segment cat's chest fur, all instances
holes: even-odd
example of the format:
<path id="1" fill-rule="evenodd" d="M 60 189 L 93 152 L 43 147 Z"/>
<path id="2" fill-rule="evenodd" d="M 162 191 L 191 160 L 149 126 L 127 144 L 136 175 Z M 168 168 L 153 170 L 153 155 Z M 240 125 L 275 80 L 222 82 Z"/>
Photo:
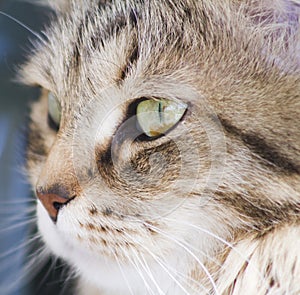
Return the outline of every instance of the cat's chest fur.
<path id="1" fill-rule="evenodd" d="M 300 273 L 299 255 L 300 169 L 300 132 L 298 126 L 300 113 L 299 26 L 299 3 L 295 1 L 194 1 L 190 0 L 170 1 L 62 1 L 51 1 L 57 15 L 21 72 L 24 82 L 42 87 L 41 99 L 32 106 L 27 165 L 30 178 L 38 199 L 38 227 L 44 242 L 51 252 L 67 261 L 79 278 L 78 293 L 83 294 L 226 294 L 295 294 L 300 291 L 297 279 Z"/>

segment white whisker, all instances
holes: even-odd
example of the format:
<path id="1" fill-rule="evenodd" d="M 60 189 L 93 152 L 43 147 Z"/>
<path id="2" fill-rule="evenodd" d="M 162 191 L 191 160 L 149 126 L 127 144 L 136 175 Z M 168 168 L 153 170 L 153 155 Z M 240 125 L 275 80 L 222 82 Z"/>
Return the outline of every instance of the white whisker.
<path id="1" fill-rule="evenodd" d="M 2 208 L 0 209 L 0 213 L 1 219 L 2 219 L 7 223 L 11 223 L 16 221 L 19 219 L 23 219 L 29 217 L 27 216 L 35 212 L 36 210 L 35 206 L 33 206 L 31 207 L 26 208 L 22 207 L 6 208 Z"/>
<path id="2" fill-rule="evenodd" d="M 18 244 L 18 246 L 12 248 L 3 253 L 1 253 L 0 258 L 1 259 L 5 258 L 5 256 L 8 256 L 22 249 L 27 247 L 41 237 L 38 235 L 34 235 L 34 236 L 30 238 L 26 238 L 26 240 L 22 242 L 20 243 L 22 244 Z"/>
<path id="3" fill-rule="evenodd" d="M 172 237 L 166 233 L 162 231 L 158 228 L 149 223 L 145 223 L 146 225 L 154 231 L 162 235 L 171 240 L 186 251 L 189 254 L 193 257 L 205 273 L 209 280 L 213 288 L 216 295 L 219 295 L 216 284 L 213 278 L 207 269 L 204 265 L 194 253 L 184 245 L 184 243 Z"/>
<path id="4" fill-rule="evenodd" d="M 14 212 L 12 211 L 28 210 L 25 212 L 31 212 L 35 210 L 35 205 L 33 205 L 25 206 L 20 204 L 12 205 L 5 205 L 1 204 L 2 208 L 0 208 L 0 212 L 3 213 Z"/>
<path id="5" fill-rule="evenodd" d="M 31 280 L 40 270 L 44 265 L 48 256 L 48 251 L 45 247 L 41 247 L 43 248 L 36 250 L 36 251 L 32 257 L 30 255 L 29 260 L 15 275 L 15 279 L 11 279 L 10 281 L 11 283 L 6 282 L 6 283 L 1 285 L 1 293 L 5 294 L 9 294 L 15 290 L 22 287 L 25 283 Z M 12 261 L 7 262 L 11 265 Z"/>
<path id="6" fill-rule="evenodd" d="M 240 256 L 247 264 L 248 266 L 252 267 L 255 272 L 262 278 L 260 279 L 264 281 L 265 279 L 263 275 L 260 271 L 259 269 L 258 269 L 254 266 L 252 264 L 248 257 L 247 257 L 242 253 L 232 244 L 224 239 L 213 233 L 197 225 L 192 224 L 181 221 L 168 218 L 164 218 L 167 220 L 171 222 L 177 222 L 193 228 L 198 230 L 212 237 L 221 242 L 227 246 Z"/>
<path id="7" fill-rule="evenodd" d="M 154 277 L 153 276 L 153 275 L 147 264 L 145 264 L 145 259 L 143 259 L 143 262 L 139 256 L 139 254 L 142 256 L 142 254 L 141 253 L 137 253 L 138 252 L 134 251 L 134 254 L 139 263 L 142 267 L 152 282 L 153 282 L 159 293 L 163 295 L 164 293 L 158 285 Z"/>
<path id="8" fill-rule="evenodd" d="M 179 272 L 165 263 L 156 255 L 141 243 L 135 242 L 136 243 L 146 251 L 160 266 L 167 274 L 179 287 L 185 294 L 189 294 L 188 292 L 178 280 L 174 276 L 170 271 L 171 270 L 175 275 L 179 275 L 181 278 L 186 279 L 188 278 L 191 282 L 192 281 L 198 285 L 202 288 L 204 287 L 198 282 L 194 280 Z M 125 233 L 127 236 L 129 235 Z"/>
<path id="9" fill-rule="evenodd" d="M 46 273 L 43 274 L 43 278 L 39 281 L 39 283 L 37 287 L 37 289 L 40 289 L 47 280 L 47 279 L 49 276 L 51 272 L 52 271 L 54 270 L 58 260 L 58 258 L 54 256 L 50 256 L 50 266 L 47 270 Z"/>
<path id="10" fill-rule="evenodd" d="M 12 206 L 20 204 L 26 204 L 36 202 L 36 198 L 34 197 L 28 197 L 24 198 L 18 198 L 18 200 L 10 200 L 5 201 L 3 200 L 0 202 L 1 206 L 7 206 L 12 205 Z"/>
<path id="11" fill-rule="evenodd" d="M 31 33 L 41 41 L 44 42 L 44 39 L 36 32 L 20 21 L 8 14 L 2 11 L 0 11 L 0 14 L 10 19 L 21 26 L 22 27 L 27 30 Z"/>
<path id="12" fill-rule="evenodd" d="M 17 223 L 8 227 L 1 229 L 0 230 L 1 235 L 3 233 L 5 233 L 11 231 L 15 229 L 18 229 L 22 227 L 23 226 L 31 224 L 35 224 L 37 219 L 36 217 L 32 218 L 31 218 L 27 220 L 20 222 Z"/>
<path id="13" fill-rule="evenodd" d="M 127 250 L 120 246 L 120 247 L 122 250 L 128 261 L 129 261 L 136 271 L 138 275 L 139 275 L 148 291 L 152 294 L 155 295 L 152 290 L 145 278 L 141 270 L 138 266 L 131 258 L 127 253 L 128 250 Z"/>
<path id="14" fill-rule="evenodd" d="M 123 278 L 124 278 L 126 284 L 131 295 L 135 295 L 134 294 L 131 287 L 125 274 L 121 265 L 118 257 L 113 250 L 113 254 L 117 263 Z"/>

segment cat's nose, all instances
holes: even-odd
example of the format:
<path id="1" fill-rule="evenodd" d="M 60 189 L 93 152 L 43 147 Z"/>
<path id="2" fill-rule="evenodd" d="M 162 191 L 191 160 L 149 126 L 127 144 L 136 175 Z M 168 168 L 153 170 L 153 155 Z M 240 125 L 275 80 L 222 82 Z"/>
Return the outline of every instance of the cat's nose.
<path id="1" fill-rule="evenodd" d="M 41 188 L 36 188 L 36 193 L 38 198 L 41 202 L 51 218 L 55 223 L 57 220 L 58 213 L 60 209 L 73 199 L 76 197 L 72 196 L 74 197 L 69 197 L 65 194 L 59 192 L 57 193 L 51 192 L 51 190 L 47 191 L 46 191 Z"/>

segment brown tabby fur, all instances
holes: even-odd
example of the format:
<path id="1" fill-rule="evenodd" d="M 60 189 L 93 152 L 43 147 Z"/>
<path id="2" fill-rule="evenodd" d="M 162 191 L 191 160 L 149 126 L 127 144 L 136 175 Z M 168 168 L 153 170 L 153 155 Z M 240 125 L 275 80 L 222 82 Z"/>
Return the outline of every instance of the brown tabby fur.
<path id="1" fill-rule="evenodd" d="M 198 249 L 202 266 L 192 257 L 182 257 L 186 262 L 184 268 L 177 270 L 185 274 L 182 284 L 190 294 L 300 294 L 300 232 L 299 221 L 300 199 L 300 38 L 299 27 L 300 3 L 296 1 L 217 0 L 105 1 L 87 0 L 83 1 L 53 1 L 57 17 L 46 31 L 47 39 L 37 44 L 32 55 L 22 71 L 22 78 L 27 84 L 40 85 L 44 89 L 40 101 L 33 105 L 30 140 L 28 152 L 28 169 L 33 187 L 75 198 L 59 213 L 56 228 L 70 239 L 64 247 L 80 245 L 90 253 L 128 264 L 136 252 L 151 262 L 151 256 L 140 244 L 146 245 L 150 252 L 167 261 L 182 251 L 189 256 L 182 244 Z M 190 106 L 181 122 L 165 136 L 149 141 L 132 141 L 131 128 L 122 125 L 128 118 L 128 110 L 134 101 L 143 97 L 159 97 L 182 100 Z M 82 294 L 98 293 L 101 289 L 81 264 L 54 247 L 46 232 L 41 229 L 46 242 L 52 250 L 77 268 L 84 281 L 80 287 Z M 47 126 L 47 100 L 48 90 L 56 95 L 62 104 L 62 120 L 58 133 Z M 107 131 L 101 129 L 107 120 L 111 122 Z M 113 294 L 112 290 L 102 287 L 103 294 Z M 215 284 L 211 282 L 203 266 L 207 268 Z M 133 285 L 133 294 L 140 294 Z M 107 118 L 113 109 L 117 113 Z M 184 294 L 178 290 L 171 294 Z M 125 289 L 116 294 L 125 294 Z"/>

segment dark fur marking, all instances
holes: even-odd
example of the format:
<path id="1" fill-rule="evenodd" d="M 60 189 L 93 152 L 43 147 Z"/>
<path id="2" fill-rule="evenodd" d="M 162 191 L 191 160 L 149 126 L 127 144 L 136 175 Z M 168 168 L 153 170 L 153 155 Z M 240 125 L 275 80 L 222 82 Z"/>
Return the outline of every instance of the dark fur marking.
<path id="1" fill-rule="evenodd" d="M 28 133 L 28 140 L 27 151 L 31 153 L 32 154 L 30 158 L 32 161 L 32 155 L 42 156 L 46 156 L 48 152 L 44 144 L 44 140 L 42 136 L 42 133 L 38 125 L 35 123 L 31 121 L 30 125 L 30 129 Z"/>
<path id="2" fill-rule="evenodd" d="M 272 277 L 271 276 L 269 283 L 269 288 L 272 288 L 275 284 L 275 279 Z"/>
<path id="3" fill-rule="evenodd" d="M 115 15 L 105 26 L 102 23 L 100 28 L 98 23 L 94 23 L 95 14 L 101 11 L 105 10 L 106 6 L 110 5 L 110 1 L 98 1 L 98 12 L 93 10 L 88 10 L 78 26 L 78 30 L 76 34 L 77 38 L 73 44 L 72 57 L 70 61 L 65 64 L 67 76 L 71 76 L 71 70 L 74 70 L 78 72 L 81 63 L 82 57 L 81 55 L 86 52 L 88 52 L 91 50 L 85 50 L 86 45 L 91 43 L 91 47 L 95 50 L 98 50 L 100 46 L 104 47 L 104 41 L 110 39 L 114 36 L 118 35 L 122 29 L 128 26 L 135 27 L 137 26 L 137 13 L 133 10 L 128 11 L 128 14 L 124 14 L 120 13 Z M 95 29 L 92 34 L 88 35 L 86 28 L 90 25 L 92 25 Z M 126 70 L 121 71 L 122 75 L 126 76 Z M 91 42 L 84 42 L 82 41 L 89 38 Z M 134 61 L 134 57 L 130 57 L 129 60 Z M 130 66 L 131 62 L 128 62 L 128 71 Z M 132 56 L 136 55 L 135 51 Z"/>
<path id="4" fill-rule="evenodd" d="M 124 81 L 130 72 L 134 63 L 138 60 L 139 56 L 139 49 L 137 44 L 136 44 L 132 46 L 131 53 L 128 58 L 127 61 L 126 65 L 124 67 L 121 71 L 120 77 L 120 81 Z M 131 11 L 129 15 L 129 22 L 133 28 L 136 28 L 138 22 L 137 15 L 136 11 L 132 10 Z"/>
<path id="5" fill-rule="evenodd" d="M 180 165 L 176 165 L 180 159 L 180 152 L 174 141 L 168 141 L 158 146 L 154 146 L 143 150 L 132 156 L 131 160 L 125 163 L 122 162 L 120 166 L 115 166 L 111 158 L 111 149 L 110 145 L 106 150 L 100 150 L 96 151 L 96 155 L 98 170 L 100 174 L 105 181 L 107 185 L 117 193 L 124 196 L 124 189 L 127 189 L 127 195 L 131 195 L 133 197 L 141 198 L 144 194 L 148 194 L 158 190 L 163 191 L 168 190 L 168 184 L 172 184 L 176 179 L 180 173 Z"/>
<path id="6" fill-rule="evenodd" d="M 82 19 L 78 27 L 77 38 L 75 42 L 74 41 L 73 54 L 73 60 L 71 61 L 72 69 L 78 69 L 79 65 L 80 67 L 81 57 L 81 48 L 83 43 L 84 35 L 84 29 L 87 25 L 90 17 L 90 11 L 87 11 L 86 15 L 85 15 L 84 19 Z M 70 72 L 68 71 L 67 71 L 68 73 Z"/>
<path id="7" fill-rule="evenodd" d="M 128 59 L 127 63 L 121 71 L 120 77 L 120 81 L 124 81 L 130 72 L 134 63 L 138 60 L 139 56 L 139 51 L 137 46 L 132 50 L 131 54 Z"/>
<path id="8" fill-rule="evenodd" d="M 300 203 L 296 205 L 288 203 L 276 204 L 267 200 L 264 200 L 258 196 L 254 198 L 248 199 L 247 196 L 243 196 L 242 194 L 217 191 L 215 194 L 218 197 L 218 201 L 225 203 L 226 206 L 231 208 L 240 214 L 240 216 L 248 216 L 258 231 L 264 230 L 260 234 L 264 235 L 264 233 L 278 224 L 282 222 L 287 222 L 296 221 L 299 219 L 300 209 Z"/>
<path id="9" fill-rule="evenodd" d="M 97 241 L 97 239 L 95 237 L 91 236 L 87 239 L 90 239 L 88 240 L 94 244 L 98 244 Z"/>
<path id="10" fill-rule="evenodd" d="M 96 229 L 95 225 L 94 225 L 90 223 L 88 223 L 87 226 L 87 228 L 91 230 L 95 230 Z"/>
<path id="11" fill-rule="evenodd" d="M 91 215 L 96 215 L 98 212 L 97 208 L 93 205 L 89 211 Z"/>
<path id="12" fill-rule="evenodd" d="M 92 36 L 91 37 L 91 41 L 93 45 L 94 50 L 95 49 L 99 48 L 99 42 L 103 47 L 104 45 L 104 40 L 108 40 L 112 38 L 112 36 L 115 36 L 119 34 L 121 30 L 130 25 L 135 28 L 137 24 L 137 19 L 135 11 L 131 10 L 129 14 L 127 15 L 121 14 L 117 14 L 111 19 L 110 20 L 104 28 L 103 26 Z M 105 9 L 105 6 L 101 5 L 99 8 L 101 12 L 101 10 Z M 89 14 L 89 19 L 91 19 Z"/>
<path id="13" fill-rule="evenodd" d="M 107 207 L 108 208 L 105 208 L 102 212 L 103 215 L 105 216 L 109 216 L 113 214 L 113 211 L 111 209 Z"/>
<path id="14" fill-rule="evenodd" d="M 104 41 L 112 38 L 112 36 L 118 35 L 122 29 L 130 25 L 135 28 L 137 24 L 137 15 L 135 11 L 131 10 L 128 15 L 121 14 L 117 14 L 108 22 L 106 26 L 102 26 L 96 30 L 95 30 L 94 34 L 89 37 L 91 41 L 92 47 L 96 51 L 100 46 L 104 47 Z M 80 59 L 80 49 L 77 45 L 78 43 L 80 47 L 84 46 L 82 40 L 88 36 L 84 36 L 84 27 L 88 26 L 89 22 L 93 22 L 93 18 L 95 12 L 87 11 L 85 17 L 81 22 L 78 28 L 77 38 L 77 42 L 74 43 L 75 48 L 74 49 L 74 58 L 75 62 L 74 67 L 78 66 Z M 98 7 L 100 11 L 105 10 L 105 8 L 108 4 L 109 1 L 100 1 Z M 97 24 L 93 24 L 94 27 L 97 27 Z M 86 45 L 90 42 L 85 42 Z"/>
<path id="15" fill-rule="evenodd" d="M 98 7 L 100 10 L 107 5 L 111 3 L 111 1 L 107 0 L 99 0 L 98 3 Z"/>
<path id="16" fill-rule="evenodd" d="M 225 119 L 220 118 L 221 123 L 227 132 L 235 136 L 240 138 L 246 145 L 249 149 L 270 163 L 273 164 L 282 170 L 288 173 L 300 173 L 299 169 L 287 158 L 274 148 L 267 143 L 264 139 L 259 136 L 259 134 L 245 133 L 236 127 L 232 125 Z"/>
<path id="17" fill-rule="evenodd" d="M 153 226 L 152 222 L 146 221 L 148 222 L 143 224 L 143 225 L 146 229 L 151 235 L 157 235 L 158 233 L 158 232 L 154 230 L 151 226 Z"/>

